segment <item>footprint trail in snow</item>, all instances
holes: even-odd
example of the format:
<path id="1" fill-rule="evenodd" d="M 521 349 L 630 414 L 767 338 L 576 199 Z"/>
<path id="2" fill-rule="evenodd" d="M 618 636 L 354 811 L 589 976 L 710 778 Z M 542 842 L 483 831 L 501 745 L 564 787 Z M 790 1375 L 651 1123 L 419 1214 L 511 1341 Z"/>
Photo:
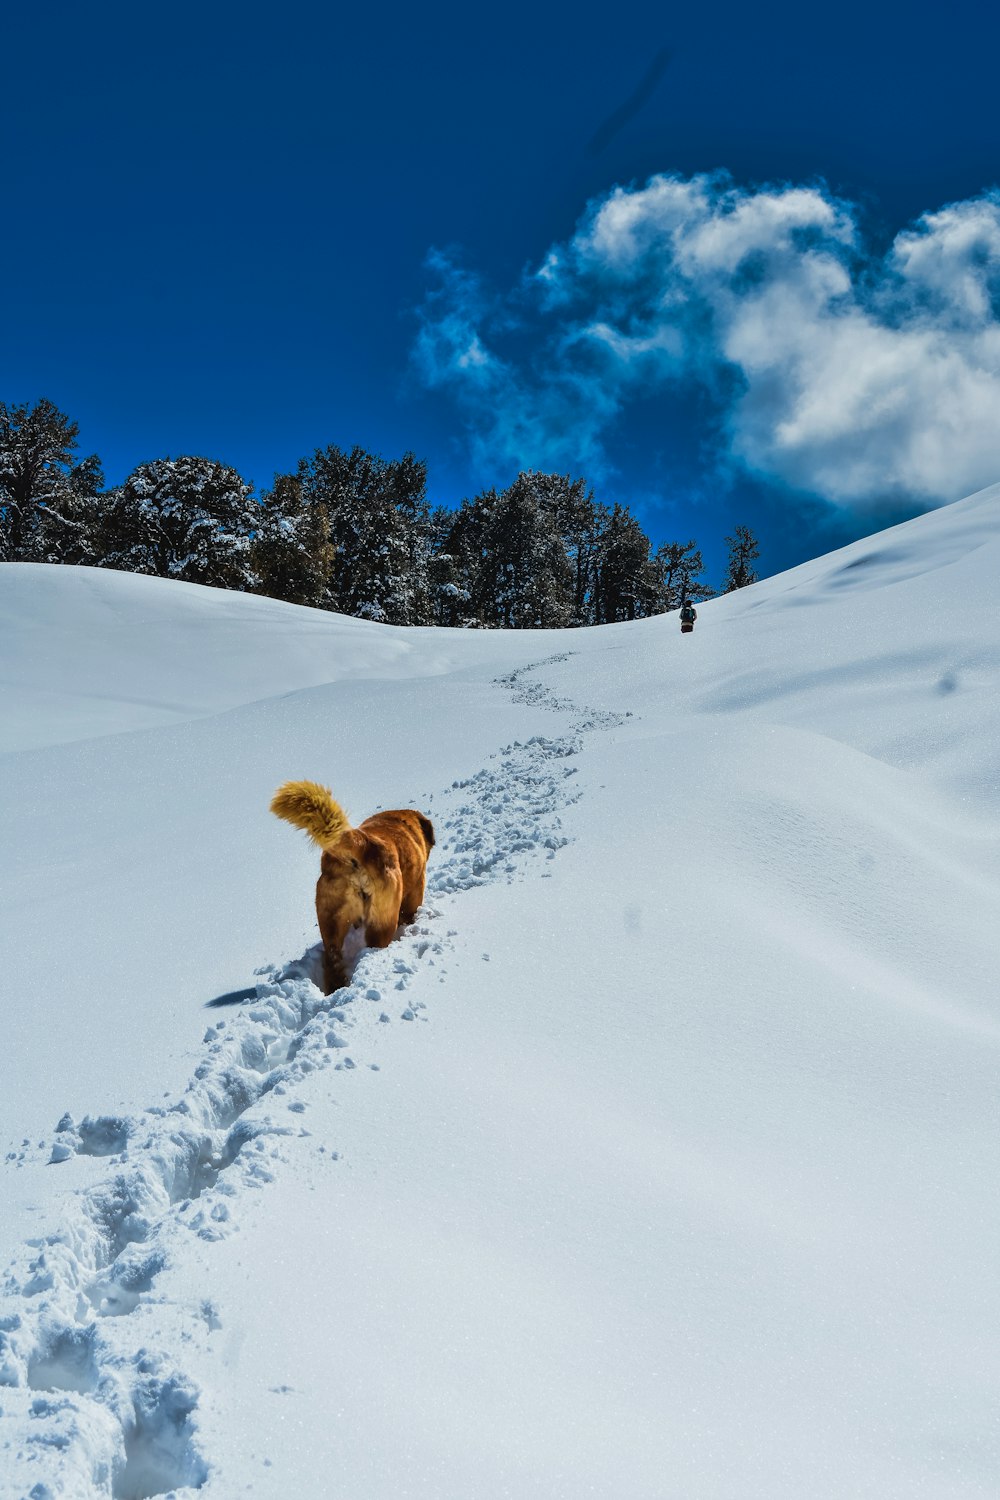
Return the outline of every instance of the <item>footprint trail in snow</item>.
<path id="1" fill-rule="evenodd" d="M 60 1119 L 50 1150 L 52 1164 L 80 1156 L 108 1158 L 109 1176 L 68 1198 L 60 1228 L 25 1245 L 0 1287 L 0 1446 L 6 1417 L 21 1435 L 7 1440 L 0 1477 L 0 1500 L 95 1496 L 132 1500 L 203 1487 L 213 1470 L 197 1439 L 198 1388 L 185 1374 L 174 1350 L 149 1348 L 156 1303 L 155 1282 L 182 1235 L 213 1241 L 229 1232 L 243 1192 L 267 1185 L 281 1165 L 283 1140 L 305 1134 L 295 1085 L 320 1068 L 348 1071 L 365 1064 L 359 1053 L 375 1025 L 420 1019 L 425 1006 L 404 996 L 416 968 L 446 952 L 455 933 L 443 926 L 456 893 L 492 882 L 522 878 L 566 843 L 559 814 L 579 798 L 573 761 L 589 731 L 614 727 L 628 716 L 587 710 L 555 695 L 532 675 L 572 654 L 563 652 L 497 679 L 518 702 L 571 718 L 569 734 L 515 742 L 493 756 L 485 767 L 438 796 L 435 820 L 438 837 L 425 903 L 415 924 L 388 949 L 363 952 L 349 985 L 327 998 L 317 987 L 321 957 L 318 946 L 288 965 L 261 970 L 250 1001 L 206 1029 L 201 1057 L 180 1099 L 133 1115 Z M 222 1325 L 214 1302 L 191 1297 L 184 1336 L 207 1335 Z"/>

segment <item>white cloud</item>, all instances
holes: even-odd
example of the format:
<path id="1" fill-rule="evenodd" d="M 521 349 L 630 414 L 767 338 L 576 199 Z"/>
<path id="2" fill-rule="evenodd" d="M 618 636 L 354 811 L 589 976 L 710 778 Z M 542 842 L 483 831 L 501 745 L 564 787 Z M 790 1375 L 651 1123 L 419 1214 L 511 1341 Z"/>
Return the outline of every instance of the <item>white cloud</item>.
<path id="1" fill-rule="evenodd" d="M 479 458 L 526 466 L 567 467 L 597 475 L 605 468 L 613 424 L 634 396 L 688 382 L 706 383 L 723 398 L 722 427 L 729 456 L 748 469 L 853 509 L 906 498 L 939 504 L 1000 478 L 1000 195 L 992 193 L 927 214 L 899 235 L 884 258 L 864 252 L 853 209 L 817 185 L 743 190 L 717 176 L 658 176 L 639 189 L 618 188 L 589 207 L 571 240 L 548 250 L 540 268 L 511 295 L 519 310 L 518 354 L 501 358 L 493 345 L 510 321 L 503 304 L 491 307 L 474 277 L 437 257 L 441 284 L 424 305 L 416 356 L 426 382 L 453 390 L 466 413 Z"/>
<path id="2" fill-rule="evenodd" d="M 942 323 L 948 316 L 958 326 L 984 329 L 995 324 L 996 299 L 1000 278 L 1000 204 L 995 194 L 924 215 L 914 231 L 901 233 L 895 241 L 890 262 L 914 297 L 922 300 Z"/>

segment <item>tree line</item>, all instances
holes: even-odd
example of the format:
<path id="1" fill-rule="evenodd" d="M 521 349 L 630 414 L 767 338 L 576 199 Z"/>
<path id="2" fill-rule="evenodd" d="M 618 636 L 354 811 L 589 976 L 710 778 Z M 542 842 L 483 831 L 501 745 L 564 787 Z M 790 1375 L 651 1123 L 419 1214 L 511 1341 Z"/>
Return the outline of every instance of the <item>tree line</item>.
<path id="1" fill-rule="evenodd" d="M 522 471 L 505 490 L 488 489 L 452 510 L 428 501 L 426 465 L 409 452 L 397 461 L 332 445 L 317 450 L 258 497 L 234 468 L 204 457 L 163 458 L 139 465 L 120 486 L 106 487 L 98 456 L 78 457 L 78 425 L 45 399 L 31 405 L 0 405 L 0 560 L 92 565 L 235 589 L 387 623 L 514 628 L 594 625 L 644 618 L 720 592 L 705 582 L 703 558 L 694 540 L 667 542 L 655 548 L 627 507 L 598 502 L 582 478 Z M 735 527 L 723 593 L 756 581 L 757 542 L 747 527 Z"/>

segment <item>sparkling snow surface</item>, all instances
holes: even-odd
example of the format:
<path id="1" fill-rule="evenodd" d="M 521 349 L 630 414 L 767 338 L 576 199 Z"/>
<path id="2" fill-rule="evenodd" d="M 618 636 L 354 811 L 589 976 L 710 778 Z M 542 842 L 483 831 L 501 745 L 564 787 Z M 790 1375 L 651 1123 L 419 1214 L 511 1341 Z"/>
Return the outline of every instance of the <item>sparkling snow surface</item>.
<path id="1" fill-rule="evenodd" d="M 681 638 L 676 616 L 583 632 L 504 634 L 391 629 L 248 597 L 97 570 L 0 567 L 0 908 L 5 1065 L 0 1093 L 0 1497 L 194 1495 L 282 1500 L 995 1500 L 1000 1490 L 1000 486 L 702 608 L 693 636 Z M 437 824 L 427 904 L 413 927 L 386 951 L 361 954 L 349 988 L 325 999 L 315 987 L 314 849 L 266 811 L 274 786 L 293 776 L 326 781 L 357 819 L 381 805 L 420 806 Z M 244 1003 L 210 1007 L 212 998 L 246 988 Z"/>

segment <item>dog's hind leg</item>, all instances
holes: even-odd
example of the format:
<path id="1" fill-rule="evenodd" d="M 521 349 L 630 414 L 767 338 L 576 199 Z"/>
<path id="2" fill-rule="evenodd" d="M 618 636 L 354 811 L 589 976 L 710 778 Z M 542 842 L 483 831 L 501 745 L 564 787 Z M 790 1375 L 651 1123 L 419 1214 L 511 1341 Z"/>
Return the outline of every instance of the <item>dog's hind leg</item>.
<path id="1" fill-rule="evenodd" d="M 343 950 L 347 930 L 343 921 L 332 918 L 323 909 L 319 914 L 320 933 L 323 943 L 323 963 L 324 993 L 329 994 L 349 983 Z"/>
<path id="2" fill-rule="evenodd" d="M 348 983 L 348 977 L 341 952 L 324 946 L 323 961 L 324 993 L 329 995 Z"/>
<path id="3" fill-rule="evenodd" d="M 423 902 L 423 888 L 422 883 L 419 893 L 409 893 L 409 899 L 401 908 L 399 920 L 403 926 L 407 926 L 414 921 L 417 911 Z"/>
<path id="4" fill-rule="evenodd" d="M 399 919 L 401 924 L 408 925 L 413 922 L 417 911 L 423 903 L 425 891 L 425 876 L 422 871 L 418 876 L 411 879 L 402 901 Z"/>
<path id="5" fill-rule="evenodd" d="M 399 924 L 398 919 L 390 925 L 386 924 L 371 923 L 365 927 L 365 939 L 367 946 L 374 948 L 383 948 L 388 946 L 395 936 Z"/>

